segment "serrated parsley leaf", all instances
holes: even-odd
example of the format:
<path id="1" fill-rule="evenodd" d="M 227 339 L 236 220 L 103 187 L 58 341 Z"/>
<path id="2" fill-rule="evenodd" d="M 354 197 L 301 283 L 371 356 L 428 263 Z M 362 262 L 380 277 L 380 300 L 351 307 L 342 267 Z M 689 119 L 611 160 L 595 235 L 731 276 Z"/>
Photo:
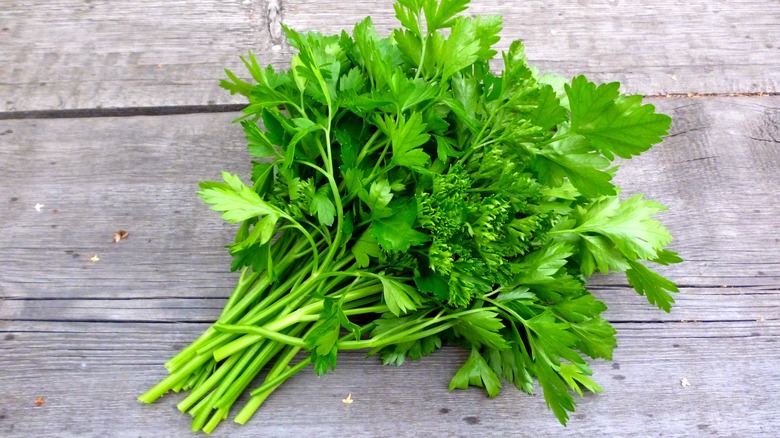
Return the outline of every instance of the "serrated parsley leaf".
<path id="1" fill-rule="evenodd" d="M 652 262 L 667 266 L 670 264 L 680 263 L 684 261 L 677 253 L 669 250 L 665 250 L 659 251 L 655 259 L 651 260 Z"/>
<path id="2" fill-rule="evenodd" d="M 211 209 L 222 213 L 222 219 L 234 223 L 261 216 L 277 214 L 278 210 L 260 198 L 258 194 L 242 183 L 238 176 L 223 171 L 222 177 L 227 183 L 205 182 L 200 184 L 201 190 L 197 193 L 205 202 L 211 205 Z"/>
<path id="3" fill-rule="evenodd" d="M 371 183 L 368 191 L 362 190 L 359 195 L 360 199 L 368 206 L 371 211 L 371 216 L 376 219 L 381 219 L 392 215 L 393 211 L 388 206 L 393 197 L 390 185 L 386 179 L 380 179 Z"/>
<path id="4" fill-rule="evenodd" d="M 413 225 L 416 219 L 416 204 L 411 202 L 396 210 L 392 216 L 379 220 L 374 221 L 369 229 L 378 242 L 385 250 L 392 251 L 406 251 L 412 246 L 420 245 L 430 240 L 428 235 L 414 229 Z"/>
<path id="5" fill-rule="evenodd" d="M 592 372 L 586 367 L 577 366 L 570 364 L 561 364 L 556 370 L 570 388 L 574 389 L 580 397 L 583 395 L 581 388 L 581 386 L 592 392 L 597 393 L 603 392 L 603 390 L 598 384 L 588 377 Z"/>
<path id="6" fill-rule="evenodd" d="M 324 374 L 330 369 L 335 369 L 336 365 L 338 348 L 337 343 L 341 327 L 341 322 L 336 308 L 333 304 L 331 300 L 325 300 L 324 309 L 319 322 L 304 338 L 306 348 L 312 355 L 315 370 L 318 375 Z"/>
<path id="7" fill-rule="evenodd" d="M 583 321 L 571 324 L 571 331 L 578 338 L 577 347 L 578 349 L 592 358 L 604 358 L 608 360 L 612 360 L 612 353 L 617 344 L 615 338 L 616 330 L 607 321 L 602 318 L 597 316 Z M 589 294 L 585 296 L 591 297 Z"/>
<path id="8" fill-rule="evenodd" d="M 415 112 L 408 119 L 403 115 L 398 116 L 397 120 L 388 115 L 383 119 L 378 120 L 379 126 L 391 140 L 392 148 L 392 163 L 406 167 L 424 167 L 430 163 L 430 156 L 426 153 L 420 147 L 428 141 L 430 137 L 426 132 L 426 126 L 423 122 L 421 113 Z"/>
<path id="9" fill-rule="evenodd" d="M 680 292 L 674 283 L 651 270 L 639 262 L 633 261 L 629 261 L 630 268 L 626 272 L 628 280 L 631 285 L 640 295 L 644 295 L 650 303 L 655 305 L 667 312 L 670 312 L 672 303 L 674 303 L 674 299 L 668 292 Z"/>
<path id="10" fill-rule="evenodd" d="M 581 75 L 572 80 L 572 84 L 566 87 L 571 113 L 571 131 L 587 138 L 591 145 L 611 160 L 617 155 L 623 158 L 630 158 L 643 152 L 662 140 L 663 136 L 667 134 L 672 120 L 667 115 L 655 113 L 655 106 L 648 104 L 642 105 L 642 97 L 637 95 L 628 97 L 619 95 L 619 84 L 615 82 L 597 86 Z"/>
<path id="11" fill-rule="evenodd" d="M 497 313 L 487 310 L 474 313 L 470 313 L 462 316 L 458 319 L 458 324 L 454 327 L 454 331 L 465 338 L 470 343 L 475 346 L 486 346 L 497 350 L 508 348 L 509 344 L 504 339 L 499 332 L 504 326 Z"/>
<path id="12" fill-rule="evenodd" d="M 417 4 L 422 6 L 424 12 L 427 25 L 427 30 L 429 34 L 438 29 L 442 29 L 452 26 L 454 20 L 457 14 L 465 10 L 470 0 L 418 0 Z"/>
<path id="13" fill-rule="evenodd" d="M 376 238 L 368 230 L 361 234 L 360 238 L 355 242 L 351 249 L 351 251 L 355 258 L 357 267 L 365 267 L 369 265 L 370 261 L 369 257 L 373 257 L 375 258 L 380 256 L 380 248 Z"/>
<path id="14" fill-rule="evenodd" d="M 641 259 L 650 260 L 657 258 L 660 251 L 671 242 L 672 238 L 668 231 L 656 220 L 651 217 L 667 208 L 656 202 L 643 199 L 642 195 L 636 195 L 622 202 L 616 197 L 604 197 L 597 200 L 584 209 L 579 209 L 580 217 L 577 227 L 572 232 L 583 234 L 593 233 L 602 235 L 611 240 L 624 256 L 631 260 Z"/>
<path id="15" fill-rule="evenodd" d="M 611 195 L 616 193 L 615 186 L 611 183 L 612 175 L 606 169 L 609 165 L 609 161 L 596 151 L 590 148 L 584 138 L 580 136 L 571 136 L 547 144 L 537 151 L 537 156 L 532 165 L 538 173 L 540 181 L 554 187 L 561 186 L 567 178 L 576 189 L 582 194 L 589 197 L 595 197 L 601 195 Z"/>
<path id="16" fill-rule="evenodd" d="M 531 114 L 531 118 L 534 124 L 548 130 L 567 120 L 566 110 L 561 104 L 552 86 L 548 85 L 543 85 L 539 91 L 538 104 Z"/>
<path id="17" fill-rule="evenodd" d="M 383 297 L 388 308 L 394 315 L 399 316 L 414 310 L 422 303 L 422 299 L 414 287 L 397 280 L 382 275 L 378 275 L 383 287 Z"/>
<path id="18" fill-rule="evenodd" d="M 482 49 L 480 41 L 475 34 L 475 29 L 473 24 L 473 20 L 463 17 L 459 17 L 454 21 L 450 35 L 445 41 L 437 58 L 440 62 L 441 76 L 442 82 L 448 79 L 455 73 L 471 65 L 478 59 L 478 55 Z"/>
<path id="19" fill-rule="evenodd" d="M 265 158 L 277 156 L 278 154 L 269 140 L 266 136 L 260 129 L 254 121 L 246 120 L 242 120 L 241 124 L 245 132 L 248 145 L 248 151 L 252 156 L 260 158 Z"/>
<path id="20" fill-rule="evenodd" d="M 617 248 L 614 243 L 604 236 L 594 235 L 581 235 L 580 256 L 580 269 L 584 275 L 591 275 L 597 270 L 602 273 L 606 274 L 612 271 L 621 272 L 628 268 L 625 257 Z"/>
<path id="21" fill-rule="evenodd" d="M 403 364 L 406 359 L 416 360 L 431 354 L 442 346 L 442 339 L 437 335 L 432 335 L 416 340 L 397 344 L 383 349 L 380 353 L 382 360 L 385 365 L 394 365 L 399 366 Z"/>
<path id="22" fill-rule="evenodd" d="M 466 389 L 470 386 L 484 387 L 490 397 L 496 397 L 499 393 L 502 386 L 499 378 L 487 363 L 479 352 L 477 348 L 473 348 L 468 359 L 451 380 L 449 387 L 450 390 L 456 389 Z"/>
<path id="23" fill-rule="evenodd" d="M 572 254 L 572 248 L 566 242 L 553 242 L 524 257 L 520 262 L 512 264 L 512 271 L 519 276 L 514 280 L 519 284 L 536 284 L 554 281 L 554 276 L 567 263 L 568 259 Z"/>
<path id="24" fill-rule="evenodd" d="M 332 200 L 332 192 L 329 185 L 322 185 L 315 193 L 311 200 L 309 211 L 310 214 L 316 214 L 320 223 L 327 226 L 333 225 L 336 213 L 336 209 Z"/>

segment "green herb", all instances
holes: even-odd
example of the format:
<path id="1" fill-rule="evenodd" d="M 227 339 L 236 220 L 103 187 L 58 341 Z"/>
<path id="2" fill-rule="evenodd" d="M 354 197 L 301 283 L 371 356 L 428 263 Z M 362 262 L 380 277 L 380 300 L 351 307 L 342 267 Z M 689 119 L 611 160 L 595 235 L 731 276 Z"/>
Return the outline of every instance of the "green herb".
<path id="1" fill-rule="evenodd" d="M 234 258 L 232 269 L 242 271 L 237 286 L 217 322 L 165 365 L 171 374 L 139 399 L 149 403 L 169 391 L 190 390 L 177 407 L 193 415 L 192 429 L 210 432 L 224 419 L 239 396 L 248 389 L 253 396 L 234 419 L 244 424 L 278 385 L 311 364 L 319 375 L 337 367 L 338 352 L 361 349 L 395 366 L 431 354 L 445 343 L 466 347 L 472 354 L 450 382 L 450 389 L 482 386 L 492 398 L 505 382 L 532 394 L 536 378 L 552 411 L 563 424 L 576 406 L 572 393 L 602 390 L 592 379 L 586 358 L 611 358 L 615 331 L 601 316 L 606 307 L 586 290 L 586 278 L 595 272 L 626 271 L 629 282 L 652 303 L 669 312 L 676 286 L 647 267 L 645 262 L 667 265 L 682 260 L 666 248 L 672 237 L 653 216 L 665 208 L 638 195 L 622 201 L 612 179 L 617 167 L 613 159 L 636 157 L 666 136 L 671 120 L 637 97 L 620 95 L 617 83 L 596 85 L 580 75 L 569 82 L 536 72 L 526 64 L 522 43 L 514 41 L 503 55 L 503 71 L 497 75 L 490 67 L 502 22 L 499 16 L 469 18 L 458 14 L 466 9 L 468 0 L 398 0 L 394 10 L 402 26 L 387 37 L 378 37 L 369 17 L 348 32 L 333 36 L 284 30 L 297 52 L 287 72 L 261 67 L 252 54 L 244 61 L 254 81 L 245 82 L 229 71 L 221 86 L 250 100 L 240 120 L 254 161 L 251 185 L 226 172 L 222 182 L 202 182 L 199 195 L 227 221 L 240 224 L 230 251 Z M 248 387 L 270 365 L 259 386 Z"/>

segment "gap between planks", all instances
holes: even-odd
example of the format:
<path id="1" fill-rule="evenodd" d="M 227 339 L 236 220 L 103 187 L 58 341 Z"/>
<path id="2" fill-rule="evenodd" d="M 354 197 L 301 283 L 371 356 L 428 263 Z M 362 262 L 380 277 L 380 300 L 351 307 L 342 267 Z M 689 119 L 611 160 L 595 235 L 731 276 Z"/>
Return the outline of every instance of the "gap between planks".
<path id="1" fill-rule="evenodd" d="M 98 118 L 117 117 L 152 116 L 162 116 L 213 113 L 240 112 L 249 104 L 213 104 L 211 105 L 184 105 L 162 106 L 133 107 L 99 108 L 90 108 L 55 110 L 37 110 L 10 112 L 0 112 L 0 120 L 60 119 Z M 646 99 L 672 99 L 691 98 L 695 99 L 710 98 L 720 98 L 769 97 L 780 96 L 780 92 L 770 92 L 721 93 L 684 93 L 650 94 L 642 95 Z"/>

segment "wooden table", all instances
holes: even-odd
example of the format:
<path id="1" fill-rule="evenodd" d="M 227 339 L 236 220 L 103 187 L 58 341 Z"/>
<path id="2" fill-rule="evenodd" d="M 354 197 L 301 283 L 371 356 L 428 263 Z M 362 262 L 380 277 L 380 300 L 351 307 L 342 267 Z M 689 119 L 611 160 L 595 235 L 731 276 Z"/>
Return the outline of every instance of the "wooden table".
<path id="1" fill-rule="evenodd" d="M 0 435 L 25 437 L 188 436 L 189 417 L 176 412 L 174 395 L 148 407 L 137 402 L 136 396 L 167 374 L 161 364 L 216 318 L 237 276 L 228 272 L 229 257 L 222 247 L 235 232 L 194 196 L 197 181 L 216 178 L 222 168 L 247 175 L 249 163 L 240 129 L 229 123 L 242 102 L 217 87 L 224 66 L 241 72 L 238 56 L 252 49 L 262 61 L 283 67 L 292 51 L 281 36 L 280 24 L 335 33 L 370 13 L 382 32 L 394 26 L 390 0 L 353 2 L 287 0 L 163 1 L 55 0 L 40 2 L 8 0 L 0 9 L 0 390 Z M 624 166 L 618 178 L 626 194 L 641 192 L 671 207 L 662 217 L 676 238 L 673 246 L 687 262 L 662 271 L 682 287 L 672 314 L 659 312 L 629 290 L 621 274 L 594 278 L 591 288 L 611 306 L 607 316 L 620 331 L 614 362 L 596 362 L 593 368 L 606 394 L 582 398 L 568 428 L 560 427 L 540 396 L 529 397 L 509 387 L 494 401 L 479 390 L 448 392 L 446 387 L 465 354 L 449 347 L 425 360 L 391 369 L 359 354 L 341 354 L 338 370 L 319 379 L 307 371 L 283 386 L 245 427 L 226 421 L 214 435 L 231 436 L 769 436 L 778 433 L 780 400 L 780 4 L 774 0 L 744 0 L 725 2 L 664 0 L 476 1 L 471 12 L 504 14 L 503 49 L 515 38 L 525 39 L 529 58 L 537 67 L 569 76 L 583 72 L 596 81 L 622 81 L 625 91 L 642 94 L 675 119 L 670 136 L 659 147 Z M 111 236 L 122 228 L 130 238 L 115 244 Z M 350 392 L 355 402 L 347 407 L 340 401 Z"/>

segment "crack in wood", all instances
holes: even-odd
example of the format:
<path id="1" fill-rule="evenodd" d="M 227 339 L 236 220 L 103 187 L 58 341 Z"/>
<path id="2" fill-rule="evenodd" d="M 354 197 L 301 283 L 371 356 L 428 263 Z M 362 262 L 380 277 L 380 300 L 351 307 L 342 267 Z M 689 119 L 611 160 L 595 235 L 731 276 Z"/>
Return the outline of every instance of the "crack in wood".
<path id="1" fill-rule="evenodd" d="M 180 324 L 213 324 L 215 319 L 211 319 L 197 320 L 151 320 L 135 319 L 121 320 L 117 319 L 113 320 L 105 319 L 30 319 L 0 319 L 0 322 L 25 322 L 48 323 L 80 323 L 103 324 Z"/>
<path id="2" fill-rule="evenodd" d="M 780 92 L 770 91 L 761 91 L 757 92 L 742 92 L 720 93 L 716 92 L 710 93 L 674 93 L 652 94 L 647 94 L 643 97 L 650 98 L 660 99 L 669 98 L 699 98 L 722 97 L 763 97 L 780 96 Z"/>
<path id="3" fill-rule="evenodd" d="M 100 108 L 92 108 L 57 110 L 38 110 L 14 112 L 0 112 L 0 120 L 52 119 L 88 118 L 111 117 L 156 116 L 164 116 L 209 113 L 239 112 L 247 106 L 243 104 L 215 104 L 213 105 L 154 106 L 144 107 Z"/>
<path id="4" fill-rule="evenodd" d="M 282 36 L 282 9 L 280 0 L 268 0 L 266 9 L 268 21 L 268 30 L 274 45 L 280 45 L 283 43 Z"/>
<path id="5" fill-rule="evenodd" d="M 671 133 L 665 136 L 664 138 L 671 138 L 697 131 L 705 130 L 708 128 L 704 127 L 694 127 L 677 132 Z"/>
<path id="6" fill-rule="evenodd" d="M 780 140 L 770 139 L 759 138 L 750 136 L 747 136 L 749 139 L 762 142 L 766 142 L 780 144 Z"/>

